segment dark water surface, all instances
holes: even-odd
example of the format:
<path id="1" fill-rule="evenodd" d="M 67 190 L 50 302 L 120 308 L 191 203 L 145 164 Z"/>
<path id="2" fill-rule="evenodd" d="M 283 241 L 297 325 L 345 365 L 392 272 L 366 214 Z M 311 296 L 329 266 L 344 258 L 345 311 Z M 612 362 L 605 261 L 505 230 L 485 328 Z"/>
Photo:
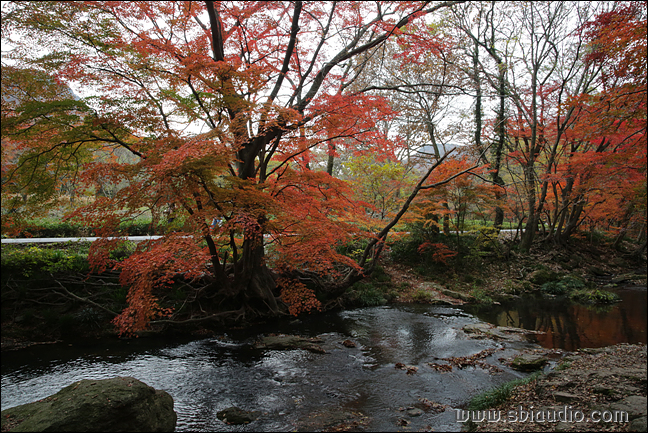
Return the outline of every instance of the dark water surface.
<path id="1" fill-rule="evenodd" d="M 647 321 L 648 311 L 646 287 L 625 287 L 612 290 L 622 298 L 621 302 L 609 305 L 587 306 L 570 302 L 563 298 L 550 299 L 546 298 L 526 297 L 510 302 L 504 302 L 500 305 L 484 307 L 478 306 L 467 306 L 465 309 L 484 321 L 500 326 L 508 326 L 545 332 L 534 337 L 534 341 L 546 348 L 557 348 L 569 350 L 602 347 L 622 343 L 647 343 Z"/>
<path id="2" fill-rule="evenodd" d="M 489 340 L 469 340 L 460 327 L 479 320 L 459 309 L 416 305 L 366 308 L 310 317 L 300 324 L 281 323 L 270 329 L 257 329 L 233 332 L 225 337 L 186 341 L 140 339 L 128 341 L 114 341 L 99 348 L 78 343 L 37 346 L 14 352 L 5 352 L 2 357 L 2 409 L 43 398 L 80 379 L 98 379 L 119 376 L 131 376 L 172 395 L 178 415 L 177 430 L 280 431 L 307 429 L 311 420 L 335 419 L 340 412 L 358 411 L 369 418 L 369 431 L 393 431 L 400 428 L 397 424 L 399 418 L 408 418 L 410 429 L 433 428 L 440 430 L 460 431 L 453 408 L 464 404 L 472 395 L 522 375 L 509 369 L 494 375 L 483 369 L 471 367 L 440 374 L 426 364 L 438 358 L 470 355 L 489 348 L 503 348 L 502 344 Z M 263 332 L 297 333 L 323 338 L 326 355 L 296 349 L 284 351 L 253 349 L 250 344 Z M 231 406 L 263 412 L 260 419 L 246 426 L 227 426 L 217 419 L 216 412 Z M 423 398 L 449 406 L 443 413 L 428 412 L 418 417 L 409 417 L 400 409 L 420 405 Z M 529 343 L 517 343 L 494 353 L 489 361 L 500 366 L 497 357 L 513 355 L 518 348 L 529 347 Z M 398 362 L 419 367 L 412 376 L 394 366 Z M 357 343 L 357 348 L 347 348 L 340 343 L 348 338 Z"/>
<path id="3" fill-rule="evenodd" d="M 625 301 L 604 313 L 565 304 L 552 305 L 523 300 L 515 304 L 497 306 L 471 314 L 461 309 L 426 305 L 397 305 L 359 309 L 311 316 L 299 323 L 283 322 L 247 330 L 229 331 L 227 335 L 196 340 L 150 338 L 125 341 L 79 341 L 38 346 L 2 354 L 2 409 L 41 399 L 80 379 L 97 379 L 129 375 L 172 395 L 178 417 L 177 431 L 278 431 L 317 430 L 343 413 L 356 412 L 367 416 L 367 431 L 416 431 L 420 430 L 459 431 L 462 425 L 456 422 L 454 408 L 462 407 L 473 395 L 523 375 L 503 365 L 498 359 L 511 357 L 521 349 L 538 346 L 526 341 L 505 343 L 488 340 L 471 340 L 460 330 L 463 326 L 484 320 L 502 325 L 544 330 L 549 333 L 538 337 L 538 342 L 546 347 L 593 347 L 621 342 L 646 342 L 646 291 L 620 291 Z M 253 348 L 252 343 L 260 336 L 269 332 L 321 337 L 326 354 L 297 350 L 279 351 Z M 445 363 L 438 358 L 468 356 L 490 348 L 499 349 L 485 361 L 504 370 L 494 374 L 482 368 L 469 367 L 441 373 L 430 367 L 429 362 Z M 262 412 L 259 420 L 245 426 L 229 426 L 217 419 L 216 412 L 231 406 Z M 417 417 L 410 417 L 402 409 L 421 405 L 423 399 L 446 405 L 446 412 L 428 411 Z M 396 362 L 416 366 L 419 371 L 411 375 L 395 367 Z M 340 343 L 347 339 L 355 341 L 357 348 L 347 348 Z M 404 427 L 397 423 L 404 418 L 411 423 Z"/>

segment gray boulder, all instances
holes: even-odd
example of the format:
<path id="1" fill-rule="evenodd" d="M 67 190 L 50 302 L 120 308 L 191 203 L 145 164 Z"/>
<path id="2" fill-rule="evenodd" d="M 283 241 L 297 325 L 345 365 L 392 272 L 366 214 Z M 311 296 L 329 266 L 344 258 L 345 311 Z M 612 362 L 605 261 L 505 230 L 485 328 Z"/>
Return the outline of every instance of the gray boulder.
<path id="1" fill-rule="evenodd" d="M 57 393 L 41 400 L 7 409 L 2 411 L 2 431 L 47 431 L 114 432 L 126 431 L 131 432 L 145 431 L 170 432 L 175 430 L 177 416 L 173 409 L 173 399 L 167 392 L 155 389 L 132 377 L 118 377 L 104 380 L 81 380 L 66 387 Z"/>
<path id="2" fill-rule="evenodd" d="M 628 412 L 630 421 L 636 418 L 645 417 L 648 415 L 648 400 L 645 396 L 632 395 L 634 396 L 629 396 L 619 401 L 612 404 L 610 409 L 617 411 L 623 411 Z"/>
<path id="3" fill-rule="evenodd" d="M 512 368 L 519 371 L 534 371 L 542 369 L 548 361 L 545 357 L 538 355 L 525 354 L 518 356 L 513 360 L 512 364 Z"/>

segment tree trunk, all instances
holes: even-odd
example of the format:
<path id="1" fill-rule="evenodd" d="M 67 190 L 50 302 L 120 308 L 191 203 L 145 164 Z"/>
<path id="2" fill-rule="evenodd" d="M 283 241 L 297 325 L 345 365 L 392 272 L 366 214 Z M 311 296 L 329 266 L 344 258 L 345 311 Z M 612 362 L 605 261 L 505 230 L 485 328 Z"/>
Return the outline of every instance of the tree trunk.
<path id="1" fill-rule="evenodd" d="M 334 163 L 335 153 L 335 145 L 333 144 L 329 144 L 328 149 L 328 156 L 326 172 L 330 175 L 333 176 Z"/>
<path id="2" fill-rule="evenodd" d="M 493 149 L 493 162 L 491 166 L 492 171 L 491 175 L 494 183 L 503 188 L 498 188 L 495 194 L 497 200 L 500 201 L 505 195 L 504 187 L 505 183 L 500 174 L 502 155 L 506 138 L 505 96 L 506 88 L 505 66 L 502 64 L 500 58 L 499 69 L 498 82 L 499 104 L 496 122 L 497 136 L 497 140 Z M 501 229 L 504 219 L 504 210 L 498 205 L 495 206 L 495 214 L 494 227 Z"/>
<path id="3" fill-rule="evenodd" d="M 521 241 L 520 247 L 522 251 L 529 251 L 533 242 L 537 225 L 536 201 L 534 172 L 533 169 L 533 163 L 531 162 L 526 165 L 524 169 L 526 181 L 525 182 L 527 198 L 527 209 L 529 213 L 527 222 Z"/>

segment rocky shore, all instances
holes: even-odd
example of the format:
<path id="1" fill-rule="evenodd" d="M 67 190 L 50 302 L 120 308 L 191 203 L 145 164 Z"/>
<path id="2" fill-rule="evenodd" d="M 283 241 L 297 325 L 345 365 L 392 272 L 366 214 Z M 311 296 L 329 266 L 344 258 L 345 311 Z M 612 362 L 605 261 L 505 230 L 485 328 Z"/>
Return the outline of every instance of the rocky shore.
<path id="1" fill-rule="evenodd" d="M 647 354 L 645 345 L 619 345 L 595 349 L 582 349 L 567 356 L 550 372 L 527 384 L 514 389 L 511 396 L 505 403 L 490 409 L 492 421 L 494 413 L 500 415 L 498 423 L 486 421 L 472 424 L 472 429 L 479 431 L 646 431 L 647 399 Z M 531 413 L 536 415 L 531 423 Z M 526 415 L 526 422 L 519 422 Z M 580 422 L 581 414 L 585 418 Z"/>

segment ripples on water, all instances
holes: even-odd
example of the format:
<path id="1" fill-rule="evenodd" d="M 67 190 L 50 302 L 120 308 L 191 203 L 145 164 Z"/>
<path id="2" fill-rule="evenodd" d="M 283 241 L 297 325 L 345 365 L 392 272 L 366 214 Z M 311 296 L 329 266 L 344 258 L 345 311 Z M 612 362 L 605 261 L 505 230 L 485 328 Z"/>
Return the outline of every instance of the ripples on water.
<path id="1" fill-rule="evenodd" d="M 253 349 L 251 343 L 269 327 L 231 332 L 229 336 L 192 341 L 154 340 L 150 339 L 102 342 L 100 349 L 91 344 L 61 344 L 33 347 L 19 351 L 4 353 L 2 357 L 2 409 L 41 399 L 80 379 L 100 379 L 118 376 L 131 376 L 172 395 L 178 416 L 177 431 L 292 431 L 303 426 L 303 421 L 320 412 L 359 411 L 370 417 L 369 431 L 392 431 L 397 428 L 396 420 L 405 415 L 398 408 L 414 406 L 422 398 L 450 406 L 447 411 L 440 414 L 429 413 L 411 419 L 410 430 L 427 429 L 459 431 L 461 426 L 455 422 L 452 408 L 466 403 L 472 395 L 521 375 L 506 368 L 504 373 L 493 375 L 481 369 L 470 368 L 444 373 L 435 372 L 426 364 L 440 358 L 471 355 L 488 348 L 500 348 L 501 344 L 488 340 L 467 340 L 460 330 L 465 324 L 478 322 L 476 318 L 458 309 L 418 305 L 407 305 L 358 309 L 309 317 L 299 324 L 282 323 L 272 326 L 273 332 L 294 333 L 323 338 L 326 355 L 299 350 L 282 351 Z M 216 412 L 231 406 L 262 412 L 260 419 L 246 426 L 227 426 L 217 419 Z M 393 366 L 398 362 L 419 367 L 417 374 L 409 375 Z M 493 356 L 489 362 L 500 365 L 496 358 L 512 355 L 516 348 L 511 346 Z M 346 348 L 340 343 L 348 338 L 356 342 L 358 348 Z"/>

